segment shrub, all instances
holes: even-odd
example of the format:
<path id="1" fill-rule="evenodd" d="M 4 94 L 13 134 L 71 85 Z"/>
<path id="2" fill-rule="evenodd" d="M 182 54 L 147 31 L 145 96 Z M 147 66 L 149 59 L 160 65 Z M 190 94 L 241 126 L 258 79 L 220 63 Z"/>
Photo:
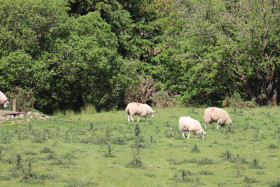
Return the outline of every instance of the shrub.
<path id="1" fill-rule="evenodd" d="M 147 101 L 151 101 L 152 99 L 152 97 L 155 93 L 157 85 L 155 83 L 152 78 L 145 78 L 140 81 L 133 84 L 128 88 L 126 90 L 126 103 L 135 102 L 135 101 L 143 103 L 147 103 Z"/>
<path id="2" fill-rule="evenodd" d="M 6 93 L 7 99 L 8 97 L 11 103 L 12 103 L 12 99 L 16 99 L 16 109 L 17 111 L 21 111 L 28 112 L 29 110 L 34 108 L 34 106 L 33 106 L 36 100 L 35 99 L 33 89 L 27 90 L 25 90 L 19 87 L 16 87 L 15 90 L 15 92 L 8 92 Z M 11 105 L 13 104 L 9 104 L 7 108 L 7 109 L 12 110 L 13 106 Z"/>
<path id="3" fill-rule="evenodd" d="M 226 98 L 222 101 L 222 105 L 223 107 L 240 108 L 248 107 L 249 108 L 253 108 L 257 107 L 257 102 L 256 104 L 255 99 L 253 99 L 250 101 L 244 101 L 242 100 L 240 95 L 237 93 L 235 93 L 233 97 L 227 98 Z"/>
<path id="4" fill-rule="evenodd" d="M 161 90 L 161 91 L 156 92 L 151 99 L 153 101 L 153 105 L 157 108 L 163 108 L 172 107 L 177 105 L 177 101 L 171 96 L 170 95 L 168 92 L 164 91 Z"/>
<path id="5" fill-rule="evenodd" d="M 196 153 L 200 152 L 200 150 L 198 146 L 196 145 L 198 144 L 194 144 L 194 145 L 191 150 L 192 153 Z"/>
<path id="6" fill-rule="evenodd" d="M 231 152 L 227 150 L 228 151 L 223 152 L 220 157 L 225 158 L 223 159 L 229 160 L 233 157 L 232 156 Z"/>

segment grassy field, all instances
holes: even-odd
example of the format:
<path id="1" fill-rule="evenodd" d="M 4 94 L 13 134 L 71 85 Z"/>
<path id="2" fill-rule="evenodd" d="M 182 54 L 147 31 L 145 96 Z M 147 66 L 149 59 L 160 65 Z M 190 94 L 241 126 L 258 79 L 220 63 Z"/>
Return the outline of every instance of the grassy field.
<path id="1" fill-rule="evenodd" d="M 178 129 L 178 120 L 180 116 L 190 116 L 200 121 L 203 126 L 203 108 L 180 108 L 158 109 L 154 118 L 141 119 L 138 126 L 140 134 L 136 133 L 137 122 L 127 123 L 127 114 L 123 111 L 115 111 L 92 114 L 88 112 L 76 115 L 70 114 L 64 116 L 58 115 L 44 121 L 34 121 L 23 125 L 6 122 L 0 126 L 0 186 L 134 186 L 244 186 L 280 186 L 280 111 L 278 107 L 269 108 L 265 108 L 227 109 L 233 121 L 233 125 L 216 130 L 216 124 L 210 124 L 206 130 L 207 135 L 206 139 L 196 138 L 192 134 L 189 139 L 183 139 Z"/>

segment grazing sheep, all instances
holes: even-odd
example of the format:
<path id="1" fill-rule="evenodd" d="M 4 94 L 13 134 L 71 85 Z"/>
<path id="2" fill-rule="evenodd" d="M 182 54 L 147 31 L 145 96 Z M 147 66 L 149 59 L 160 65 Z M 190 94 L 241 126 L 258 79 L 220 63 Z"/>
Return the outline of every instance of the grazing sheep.
<path id="1" fill-rule="evenodd" d="M 8 107 L 6 106 L 10 103 L 9 102 L 7 98 L 4 93 L 0 91 L 0 104 L 3 104 L 5 108 L 6 107 Z"/>
<path id="2" fill-rule="evenodd" d="M 179 129 L 182 133 L 183 138 L 185 138 L 184 130 L 185 131 L 189 131 L 189 133 L 187 137 L 188 139 L 190 136 L 190 131 L 191 133 L 192 131 L 196 138 L 197 136 L 198 135 L 202 135 L 202 138 L 204 138 L 206 137 L 206 133 L 202 128 L 200 122 L 190 117 L 180 117 L 179 120 Z"/>
<path id="3" fill-rule="evenodd" d="M 225 110 L 215 107 L 210 107 L 206 109 L 205 108 L 204 115 L 205 128 L 207 128 L 207 125 L 208 123 L 217 122 L 217 129 L 219 129 L 219 126 L 230 125 L 232 124 L 232 121 L 229 115 Z"/>
<path id="4" fill-rule="evenodd" d="M 150 116 L 154 117 L 155 110 L 154 112 L 151 107 L 149 105 L 140 103 L 132 102 L 133 103 L 129 103 L 126 108 L 126 112 L 128 113 L 128 122 L 130 122 L 130 117 L 132 121 L 134 121 L 132 117 L 134 115 L 139 115 L 139 117 L 137 121 L 138 123 L 141 117 L 145 117 L 145 121 L 147 116 L 148 115 L 152 115 Z"/>

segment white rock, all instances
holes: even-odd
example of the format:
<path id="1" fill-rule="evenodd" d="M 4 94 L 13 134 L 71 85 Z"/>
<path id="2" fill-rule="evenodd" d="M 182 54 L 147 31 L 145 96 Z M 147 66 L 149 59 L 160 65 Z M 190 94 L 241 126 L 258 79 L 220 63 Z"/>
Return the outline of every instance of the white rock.
<path id="1" fill-rule="evenodd" d="M 20 118 L 24 118 L 24 114 L 20 114 L 19 117 Z"/>

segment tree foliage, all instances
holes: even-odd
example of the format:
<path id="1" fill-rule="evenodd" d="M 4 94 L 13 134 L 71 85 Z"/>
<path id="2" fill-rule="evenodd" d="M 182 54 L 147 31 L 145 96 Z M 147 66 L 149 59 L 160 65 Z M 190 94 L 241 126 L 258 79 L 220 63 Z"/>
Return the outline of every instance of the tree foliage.
<path id="1" fill-rule="evenodd" d="M 155 86 L 153 92 L 158 94 L 167 101 L 169 96 L 174 96 L 182 103 L 189 105 L 220 105 L 225 98 L 229 98 L 238 93 L 243 99 L 248 100 L 254 99 L 258 104 L 266 105 L 279 103 L 279 82 L 280 64 L 279 60 L 280 20 L 280 2 L 273 0 L 238 0 L 234 1 L 222 0 L 188 0 L 184 1 L 158 0 L 125 1 L 119 0 L 94 1 L 70 0 L 13 0 L 9 1 L 0 0 L 0 78 L 1 92 L 13 92 L 16 87 L 26 90 L 33 90 L 36 101 L 34 106 L 44 112 L 51 113 L 57 110 L 73 109 L 78 110 L 90 104 L 94 105 L 99 110 L 117 106 L 124 107 L 128 98 L 127 90 L 137 90 L 137 85 L 147 77 L 151 77 Z M 147 88 L 143 93 L 149 92 Z"/>

